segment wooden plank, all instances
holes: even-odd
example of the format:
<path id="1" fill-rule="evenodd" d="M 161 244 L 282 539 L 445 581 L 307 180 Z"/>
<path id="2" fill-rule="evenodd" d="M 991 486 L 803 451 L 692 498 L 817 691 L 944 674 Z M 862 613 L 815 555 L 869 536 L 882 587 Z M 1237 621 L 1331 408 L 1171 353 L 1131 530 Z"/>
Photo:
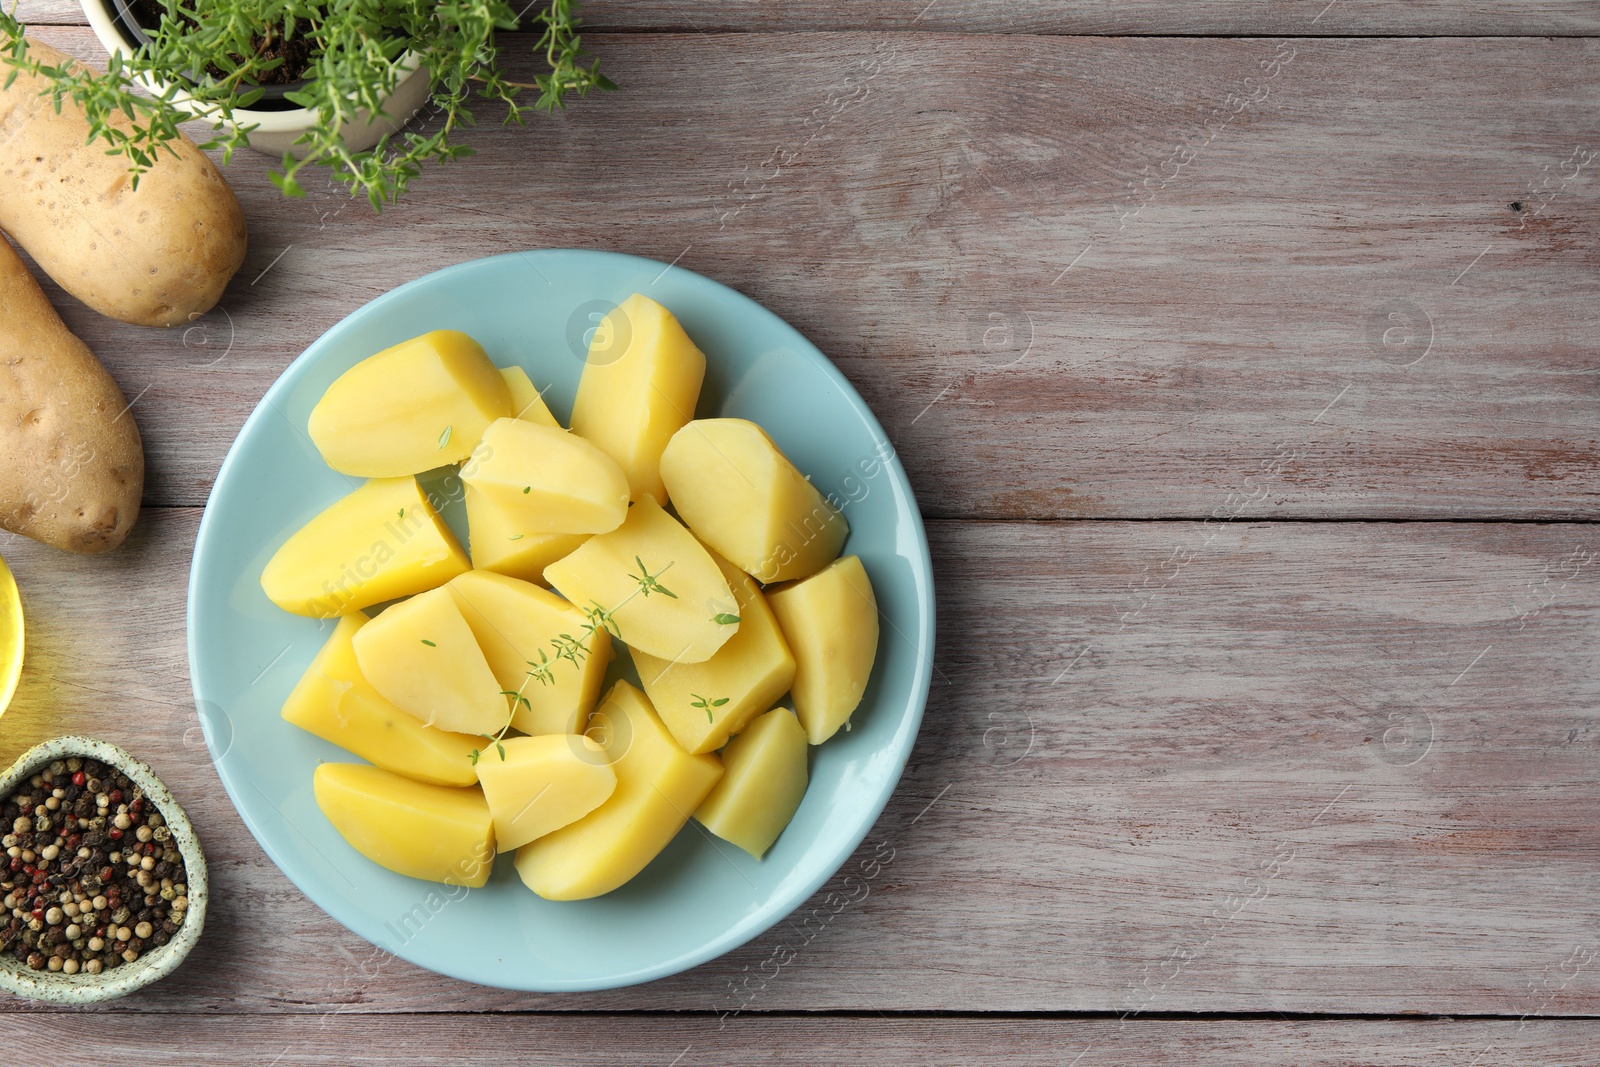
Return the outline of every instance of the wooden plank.
<path id="1" fill-rule="evenodd" d="M 757 31 L 921 30 L 958 32 L 1111 35 L 1389 35 L 1428 36 L 1443 35 L 1592 34 L 1600 29 L 1600 15 L 1593 6 L 1572 0 L 1507 5 L 1439 0 L 1397 5 L 1374 0 L 1275 0 L 1267 3 L 1242 4 L 1216 0 L 1177 3 L 1170 0 L 1118 0 L 1113 4 L 1090 0 L 1031 0 L 1002 4 L 981 0 L 890 0 L 866 5 L 843 0 L 807 0 L 797 3 L 774 0 L 741 0 L 709 6 L 688 0 L 595 0 L 584 7 L 591 25 L 622 29 L 679 29 Z"/>
<path id="2" fill-rule="evenodd" d="M 546 1015 L 501 1026 L 475 1014 L 383 1019 L 356 1015 L 328 1015 L 309 1034 L 304 1021 L 285 1017 L 123 1016 L 110 1033 L 79 1016 L 42 1015 L 0 1019 L 0 1035 L 31 1056 L 77 1057 L 100 1053 L 152 1066 L 278 1064 L 283 1067 L 349 1064 L 355 1049 L 362 1064 L 429 1064 L 445 1067 L 503 1064 L 560 1065 L 592 1060 L 601 1048 L 606 1063 L 625 1067 L 710 1067 L 755 1063 L 918 1063 L 934 1067 L 985 1064 L 1098 1067 L 1116 1063 L 1167 1065 L 1242 1063 L 1267 1065 L 1308 1063 L 1388 1067 L 1471 1062 L 1477 1067 L 1552 1067 L 1592 1063 L 1600 1045 L 1592 1022 L 1533 1022 L 1522 1029 L 1515 1020 L 1140 1020 L 1124 1024 L 1098 1019 L 1025 1019 L 772 1017 L 734 1021 L 724 1029 L 704 1017 Z"/>
<path id="3" fill-rule="evenodd" d="M 131 396 L 150 451 L 149 501 L 177 506 L 203 503 L 220 456 L 269 381 L 321 332 L 377 294 L 427 272 L 476 256 L 539 246 L 605 247 L 679 262 L 748 292 L 800 327 L 849 374 L 883 420 L 930 515 L 944 517 L 1592 518 L 1600 514 L 1600 398 L 1593 367 L 1600 336 L 1595 165 L 1600 162 L 1600 43 L 1585 40 L 1311 41 L 842 35 L 609 36 L 603 54 L 625 89 L 520 130 L 485 121 L 468 136 L 479 156 L 420 180 L 407 202 L 378 216 L 314 182 L 307 200 L 286 202 L 267 183 L 265 161 L 246 152 L 228 171 L 252 222 L 252 251 L 219 310 L 183 332 L 129 328 L 98 318 L 51 288 L 68 321 L 105 359 Z M 49 38 L 92 52 L 85 30 L 59 29 Z"/>
<path id="4" fill-rule="evenodd" d="M 80 5 L 72 0 L 18 0 L 14 13 L 15 17 L 25 24 L 31 26 L 68 25 L 77 26 L 88 25 Z"/>
<path id="5" fill-rule="evenodd" d="M 1585 0 L 1528 0 L 1512 5 L 1450 0 L 1425 0 L 1400 5 L 1372 0 L 1274 0 L 1268 3 L 1242 4 L 1219 0 L 1119 0 L 1115 4 L 1088 0 L 1019 0 L 1001 5 L 990 0 L 883 0 L 869 5 L 845 0 L 729 0 L 713 5 L 683 0 L 590 0 L 580 11 L 590 29 L 737 31 L 915 30 L 989 33 L 1237 35 L 1574 35 L 1600 32 L 1600 14 Z M 25 22 L 79 24 L 84 21 L 79 5 L 68 0 L 21 0 L 19 15 Z"/>
<path id="6" fill-rule="evenodd" d="M 1571 1015 L 1600 1012 L 1600 914 L 1588 886 L 1600 849 L 1600 768 L 1593 653 L 1600 636 L 1600 543 L 1592 526 L 1436 524 L 932 523 L 941 602 L 935 687 L 921 738 L 891 806 L 848 871 L 792 918 L 733 954 L 675 978 L 612 993 L 545 998 L 470 987 L 375 953 L 309 904 L 267 860 L 244 829 L 198 743 L 183 644 L 185 582 L 197 511 L 154 509 L 122 550 L 104 557 L 70 557 L 20 539 L 0 546 L 25 591 L 31 658 L 0 738 L 0 761 L 43 737 L 70 730 L 104 737 L 148 758 L 186 806 L 209 852 L 215 891 L 205 939 L 190 962 L 158 989 L 119 1006 L 144 1011 L 696 1010 L 735 1014 L 784 1010 L 1433 1013 Z M 270 662 L 262 684 L 290 686 Z M 864 879 L 863 859 L 890 857 Z"/>

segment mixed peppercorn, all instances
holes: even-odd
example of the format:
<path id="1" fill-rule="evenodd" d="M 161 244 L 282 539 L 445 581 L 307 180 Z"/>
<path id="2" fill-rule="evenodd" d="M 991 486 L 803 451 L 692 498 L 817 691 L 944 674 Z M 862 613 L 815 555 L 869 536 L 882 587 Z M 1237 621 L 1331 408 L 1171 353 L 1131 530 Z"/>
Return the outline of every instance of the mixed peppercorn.
<path id="1" fill-rule="evenodd" d="M 74 758 L 51 762 L 22 784 L 0 807 L 0 843 L 9 861 L 0 861 L 0 886 L 6 918 L 0 926 L 0 948 L 36 970 L 94 974 L 131 962 L 169 941 L 182 924 L 189 905 L 184 862 L 161 813 L 126 776 L 94 760 Z"/>

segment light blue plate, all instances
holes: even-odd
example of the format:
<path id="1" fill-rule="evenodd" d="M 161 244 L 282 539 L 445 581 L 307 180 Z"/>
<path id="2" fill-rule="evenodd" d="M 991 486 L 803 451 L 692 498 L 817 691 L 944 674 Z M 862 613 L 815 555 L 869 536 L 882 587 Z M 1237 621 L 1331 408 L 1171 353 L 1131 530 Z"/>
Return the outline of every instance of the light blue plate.
<path id="1" fill-rule="evenodd" d="M 245 822 L 270 857 L 307 896 L 359 936 L 422 967 L 485 985 L 540 991 L 606 989 L 662 977 L 707 961 L 759 935 L 810 897 L 850 856 L 881 812 L 902 773 L 923 713 L 933 664 L 934 602 L 927 540 L 907 479 L 877 420 L 845 378 L 800 334 L 755 302 L 707 278 L 646 259 L 592 251 L 555 250 L 497 256 L 455 266 L 401 286 L 355 312 L 308 348 L 270 389 L 246 423 L 222 466 L 198 535 L 189 594 L 188 645 L 197 706 L 219 775 Z M 471 891 L 410 879 L 380 868 L 351 849 L 317 810 L 311 788 L 316 764 L 354 757 L 282 721 L 279 708 L 332 626 L 284 613 L 268 602 L 257 581 L 266 561 L 291 533 L 357 483 L 326 468 L 304 431 L 312 406 L 335 377 L 366 356 L 430 329 L 457 328 L 478 338 L 498 364 L 523 366 L 563 423 L 570 412 L 589 332 L 607 309 L 636 291 L 669 307 L 709 358 L 699 416 L 738 416 L 757 421 L 822 490 L 842 502 L 851 530 L 845 551 L 861 556 L 874 585 L 884 623 L 875 672 L 851 728 L 812 751 L 811 783 L 799 812 L 764 860 L 758 861 L 691 823 L 639 877 L 606 897 L 582 902 L 548 903 L 524 888 L 504 855 L 484 888 Z"/>

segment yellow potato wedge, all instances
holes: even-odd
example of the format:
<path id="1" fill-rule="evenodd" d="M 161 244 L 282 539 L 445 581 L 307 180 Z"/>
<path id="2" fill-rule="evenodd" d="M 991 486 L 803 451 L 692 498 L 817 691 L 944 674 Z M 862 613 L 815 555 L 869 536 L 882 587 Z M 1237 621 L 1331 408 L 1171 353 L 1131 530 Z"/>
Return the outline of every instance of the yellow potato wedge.
<path id="1" fill-rule="evenodd" d="M 722 765 L 715 755 L 689 755 L 678 746 L 639 690 L 619 680 L 596 711 L 590 734 L 602 744 L 618 782 L 610 798 L 583 818 L 519 848 L 514 865 L 525 884 L 538 895 L 552 900 L 581 900 L 609 893 L 638 874 L 673 838 L 723 775 Z"/>
<path id="2" fill-rule="evenodd" d="M 351 639 L 369 620 L 359 612 L 343 616 L 282 707 L 283 719 L 382 768 L 419 781 L 448 786 L 470 786 L 477 781 L 470 754 L 482 747 L 482 738 L 431 728 L 385 699 L 360 674 Z"/>
<path id="3" fill-rule="evenodd" d="M 414 478 L 372 479 L 323 511 L 285 541 L 266 564 L 259 582 L 269 599 L 290 613 L 316 617 L 334 617 L 439 586 L 472 567 L 466 554 L 432 507 Z"/>
<path id="4" fill-rule="evenodd" d="M 858 556 L 846 556 L 808 578 L 767 590 L 767 599 L 794 654 L 797 668 L 791 692 L 797 714 L 812 744 L 820 744 L 842 728 L 861 701 L 875 661 L 879 639 L 878 611 L 871 583 Z"/>
<path id="5" fill-rule="evenodd" d="M 492 816 L 481 789 L 447 787 L 419 782 L 374 766 L 345 763 L 320 763 L 313 775 L 314 796 L 323 814 L 353 848 L 379 865 L 405 876 L 467 887 L 480 887 L 488 880 L 495 854 Z"/>
<path id="6" fill-rule="evenodd" d="M 793 711 L 779 706 L 760 716 L 729 743 L 721 755 L 725 769 L 724 776 L 695 813 L 695 818 L 710 831 L 758 858 L 762 858 L 791 820 L 802 799 L 808 783 L 808 745 L 806 733 Z"/>

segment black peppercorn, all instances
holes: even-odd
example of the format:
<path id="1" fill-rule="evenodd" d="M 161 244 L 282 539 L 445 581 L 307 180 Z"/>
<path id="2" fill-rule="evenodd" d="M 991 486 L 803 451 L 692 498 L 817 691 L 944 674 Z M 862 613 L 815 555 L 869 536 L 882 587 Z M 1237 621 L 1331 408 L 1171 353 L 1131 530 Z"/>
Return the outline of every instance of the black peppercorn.
<path id="1" fill-rule="evenodd" d="M 0 801 L 0 831 L 9 830 L 7 848 L 16 847 L 15 857 L 0 856 L 0 889 L 13 900 L 14 916 L 0 910 L 0 951 L 35 969 L 94 974 L 131 962 L 168 943 L 182 925 L 184 912 L 173 913 L 161 893 L 175 899 L 185 891 L 171 888 L 187 882 L 181 853 L 171 847 L 163 816 L 129 779 L 91 760 L 74 759 L 42 772 L 22 790 Z M 136 925 L 140 930 L 117 940 L 118 927 Z M 116 839 L 108 842 L 107 828 L 117 819 Z M 67 937 L 68 926 L 76 927 L 77 938 Z M 100 907 L 92 907 L 89 898 L 99 899 Z M 24 860 L 23 850 L 37 857 Z"/>

